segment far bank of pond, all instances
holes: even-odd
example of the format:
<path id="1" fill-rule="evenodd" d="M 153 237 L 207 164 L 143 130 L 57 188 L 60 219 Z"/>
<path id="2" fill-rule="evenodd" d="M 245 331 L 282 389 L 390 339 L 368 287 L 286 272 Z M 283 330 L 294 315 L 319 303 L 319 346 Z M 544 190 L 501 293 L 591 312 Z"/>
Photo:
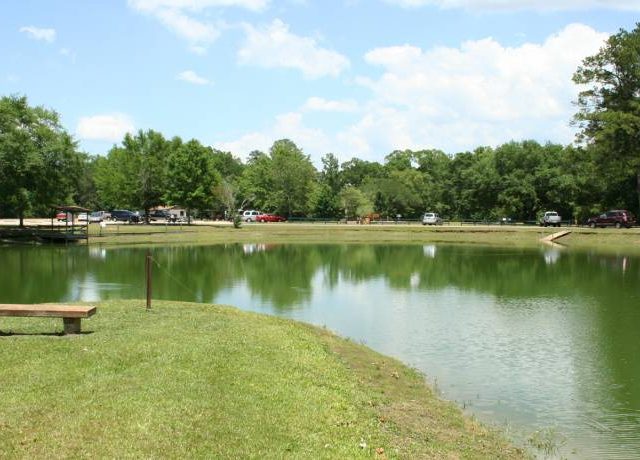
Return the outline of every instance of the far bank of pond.
<path id="1" fill-rule="evenodd" d="M 309 224 L 299 223 L 244 224 L 238 230 L 227 223 L 205 223 L 197 225 L 129 225 L 125 224 L 109 225 L 104 228 L 94 225 L 90 226 L 90 244 L 117 245 L 144 244 L 210 244 L 235 243 L 453 243 L 514 247 L 539 247 L 541 239 L 560 230 L 570 230 L 571 234 L 557 242 L 571 248 L 629 254 L 640 254 L 640 228 L 624 229 L 594 229 L 583 227 L 550 228 L 516 225 L 458 225 L 424 226 L 417 224 L 373 224 L 369 225 L 322 223 Z"/>

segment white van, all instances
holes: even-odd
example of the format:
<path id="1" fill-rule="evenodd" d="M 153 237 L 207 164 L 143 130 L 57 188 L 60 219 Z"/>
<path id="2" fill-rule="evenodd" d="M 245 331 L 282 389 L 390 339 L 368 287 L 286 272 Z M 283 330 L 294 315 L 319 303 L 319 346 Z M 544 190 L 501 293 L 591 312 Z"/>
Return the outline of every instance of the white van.
<path id="1" fill-rule="evenodd" d="M 242 212 L 241 217 L 243 221 L 248 222 L 255 222 L 257 217 L 258 216 L 262 214 L 262 212 L 261 211 L 253 210 L 247 210 Z"/>

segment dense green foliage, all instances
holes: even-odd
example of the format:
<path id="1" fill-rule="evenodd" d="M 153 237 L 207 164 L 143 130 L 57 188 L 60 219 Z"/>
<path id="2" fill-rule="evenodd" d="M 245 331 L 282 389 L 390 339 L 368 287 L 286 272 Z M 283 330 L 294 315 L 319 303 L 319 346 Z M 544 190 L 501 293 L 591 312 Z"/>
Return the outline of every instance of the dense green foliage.
<path id="1" fill-rule="evenodd" d="M 85 171 L 83 157 L 76 153 L 76 146 L 71 137 L 61 128 L 58 113 L 40 107 L 30 108 L 25 97 L 10 96 L 0 99 L 0 215 L 10 215 L 19 217 L 21 224 L 24 216 L 32 214 L 48 215 L 52 214 L 52 207 L 71 198 L 80 172 Z M 76 193 L 81 194 L 80 187 L 85 184 L 78 184 Z"/>
<path id="2" fill-rule="evenodd" d="M 3 132 L 0 155 L 1 175 L 0 215 L 48 215 L 52 204 L 76 204 L 98 209 L 128 208 L 145 212 L 159 205 L 178 205 L 202 217 L 229 217 L 238 209 L 254 208 L 291 217 L 354 218 L 374 213 L 389 218 L 416 218 L 426 211 L 438 212 L 446 218 L 470 220 L 495 220 L 506 216 L 516 220 L 535 220 L 540 213 L 549 209 L 557 210 L 566 219 L 572 218 L 581 221 L 590 214 L 611 207 L 638 210 L 634 191 L 635 173 L 633 168 L 602 168 L 601 146 L 577 147 L 531 141 L 511 142 L 494 148 L 486 147 L 450 155 L 438 150 L 394 151 L 381 163 L 354 159 L 340 164 L 335 154 L 327 154 L 322 159 L 323 168 L 318 172 L 308 157 L 290 140 L 277 140 L 268 153 L 254 151 L 245 164 L 228 152 L 220 152 L 193 140 L 186 142 L 177 137 L 169 140 L 153 130 L 125 136 L 121 145 L 113 147 L 106 156 L 91 157 L 77 151 L 71 137 L 60 128 L 55 113 L 39 108 L 29 109 L 25 99 L 5 98 L 3 102 Z M 13 113 L 19 110 L 46 118 L 30 130 L 10 129 Z"/>
<path id="3" fill-rule="evenodd" d="M 640 23 L 630 32 L 623 30 L 609 38 L 603 48 L 595 55 L 585 59 L 574 75 L 574 81 L 587 87 L 580 93 L 578 101 L 580 109 L 575 118 L 582 130 L 582 139 L 588 142 L 597 156 L 600 163 L 609 170 L 609 176 L 627 178 L 630 172 L 635 174 L 637 199 L 640 203 Z"/>
<path id="4" fill-rule="evenodd" d="M 56 113 L 40 107 L 30 108 L 25 97 L 3 97 L 0 101 L 0 217 L 50 214 L 52 204 L 78 204 L 94 209 L 126 208 L 146 211 L 160 205 L 176 205 L 185 208 L 190 216 L 230 218 L 239 209 L 257 209 L 287 216 L 337 219 L 377 214 L 384 218 L 418 218 L 424 211 L 438 212 L 446 219 L 494 221 L 506 217 L 520 221 L 535 221 L 545 210 L 557 210 L 565 220 L 583 222 L 586 217 L 609 208 L 627 209 L 640 214 L 640 25 L 630 32 L 622 30 L 609 38 L 599 53 L 585 59 L 574 75 L 574 81 L 582 86 L 575 121 L 581 130 L 579 145 L 541 144 L 532 140 L 514 141 L 495 147 L 484 146 L 450 155 L 438 150 L 392 151 L 382 163 L 353 158 L 342 163 L 330 152 L 321 158 L 322 168 L 318 171 L 309 158 L 292 140 L 276 140 L 268 153 L 254 150 L 244 163 L 230 152 L 220 152 L 195 140 L 167 139 L 153 130 L 126 135 L 120 146 L 114 146 L 106 156 L 91 156 L 78 152 L 74 141 L 61 127 Z"/>

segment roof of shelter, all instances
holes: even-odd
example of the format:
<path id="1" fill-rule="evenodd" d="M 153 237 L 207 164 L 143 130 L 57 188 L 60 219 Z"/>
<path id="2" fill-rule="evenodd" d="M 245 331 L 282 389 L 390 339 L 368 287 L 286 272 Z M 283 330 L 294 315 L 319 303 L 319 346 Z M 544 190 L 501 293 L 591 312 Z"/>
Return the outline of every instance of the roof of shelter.
<path id="1" fill-rule="evenodd" d="M 57 206 L 54 206 L 54 210 L 75 213 L 88 212 L 91 210 L 89 209 L 78 206 L 66 206 L 61 205 Z"/>

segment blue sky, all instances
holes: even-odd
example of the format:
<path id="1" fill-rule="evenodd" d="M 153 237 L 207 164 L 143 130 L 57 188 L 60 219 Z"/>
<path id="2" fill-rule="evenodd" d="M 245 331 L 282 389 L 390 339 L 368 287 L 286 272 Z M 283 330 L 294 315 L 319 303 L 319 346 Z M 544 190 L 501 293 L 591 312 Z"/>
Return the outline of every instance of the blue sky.
<path id="1" fill-rule="evenodd" d="M 622 28 L 631 30 L 640 19 L 640 0 L 108 0 L 24 0 L 4 2 L 0 21 L 0 95 L 25 94 L 32 105 L 43 105 L 59 112 L 64 126 L 74 135 L 83 151 L 103 155 L 129 131 L 153 128 L 168 137 L 194 138 L 243 158 L 254 149 L 266 151 L 276 139 L 290 138 L 318 164 L 321 156 L 332 151 L 343 161 L 355 157 L 379 161 L 395 149 L 438 148 L 450 153 L 521 139 L 570 143 L 575 135 L 570 123 L 577 90 L 570 77 L 585 56 L 596 53 L 608 35 Z"/>

